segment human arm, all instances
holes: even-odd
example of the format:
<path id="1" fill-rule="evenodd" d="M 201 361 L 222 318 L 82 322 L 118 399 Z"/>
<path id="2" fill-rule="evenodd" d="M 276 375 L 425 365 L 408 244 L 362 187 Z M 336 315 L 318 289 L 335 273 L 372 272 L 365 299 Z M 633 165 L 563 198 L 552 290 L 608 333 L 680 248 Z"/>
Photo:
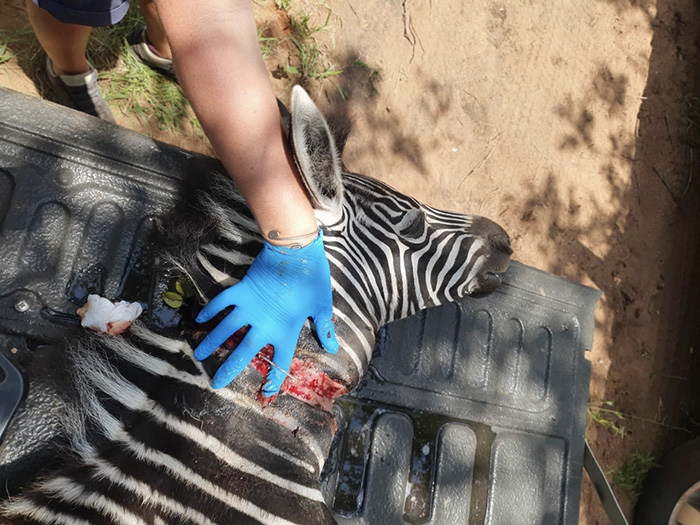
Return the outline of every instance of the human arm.
<path id="1" fill-rule="evenodd" d="M 275 230 L 284 238 L 306 234 L 317 229 L 314 214 L 299 177 L 293 167 L 281 124 L 278 106 L 259 47 L 251 0 L 156 0 L 156 5 L 171 48 L 179 81 L 217 155 L 233 178 L 251 209 L 263 233 Z"/>
<path id="2" fill-rule="evenodd" d="M 265 394 L 272 395 L 279 389 L 294 352 L 299 332 L 306 317 L 313 316 L 322 345 L 329 351 L 338 350 L 332 323 L 332 297 L 328 262 L 323 251 L 322 238 L 306 237 L 303 244 L 310 244 L 298 251 L 270 246 L 289 244 L 271 239 L 269 233 L 276 230 L 283 239 L 301 236 L 318 231 L 314 214 L 300 179 L 293 166 L 282 128 L 278 107 L 259 48 L 252 6 L 248 0 L 203 0 L 197 3 L 186 0 L 156 0 L 156 5 L 171 48 L 179 81 L 220 159 L 236 183 L 249 206 L 267 242 L 241 283 L 221 293 L 204 308 L 197 320 L 206 321 L 228 305 L 237 306 L 196 349 L 195 358 L 205 359 L 232 333 L 246 324 L 251 327 L 244 340 L 218 371 L 213 383 L 215 389 L 229 383 L 249 362 L 261 347 L 269 343 L 275 346 L 273 362 L 278 366 L 269 373 Z M 283 267 L 286 271 L 287 281 L 278 279 Z"/>

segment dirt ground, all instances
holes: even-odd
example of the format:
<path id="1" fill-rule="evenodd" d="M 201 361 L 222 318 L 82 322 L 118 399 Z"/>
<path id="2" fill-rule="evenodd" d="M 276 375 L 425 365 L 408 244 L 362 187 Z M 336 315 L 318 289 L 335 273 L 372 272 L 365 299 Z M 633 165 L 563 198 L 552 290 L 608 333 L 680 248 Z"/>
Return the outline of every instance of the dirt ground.
<path id="1" fill-rule="evenodd" d="M 621 411 L 626 419 L 603 415 L 624 429 L 624 436 L 592 420 L 586 433 L 594 451 L 609 476 L 641 450 L 660 455 L 699 430 L 698 353 L 698 291 L 700 143 L 688 119 L 688 103 L 700 104 L 700 5 L 697 0 L 602 0 L 551 2 L 488 0 L 432 0 L 428 2 L 371 0 L 292 0 L 292 11 L 310 15 L 317 25 L 328 24 L 316 37 L 322 42 L 326 62 L 343 69 L 344 73 L 306 86 L 322 108 L 349 131 L 344 156 L 348 169 L 373 176 L 433 206 L 487 216 L 502 224 L 511 235 L 517 260 L 604 291 L 597 310 L 594 346 L 588 356 L 592 363 L 591 404 Z M 161 132 L 154 123 L 139 121 L 114 109 L 119 123 L 189 149 L 210 153 L 210 147 L 196 134 Z M 36 75 L 12 60 L 0 66 L 0 85 L 36 95 Z M 580 520 L 582 524 L 608 523 L 590 483 L 585 477 Z M 260 24 L 277 37 L 286 33 L 286 18 L 267 0 L 256 2 Z M 0 0 L 0 30 L 15 30 L 27 25 L 21 1 Z M 618 487 L 625 513 L 631 517 L 635 498 Z M 284 100 L 290 80 L 275 73 L 275 86 Z M 270 61 L 270 70 L 278 73 L 287 58 L 278 56 Z"/>

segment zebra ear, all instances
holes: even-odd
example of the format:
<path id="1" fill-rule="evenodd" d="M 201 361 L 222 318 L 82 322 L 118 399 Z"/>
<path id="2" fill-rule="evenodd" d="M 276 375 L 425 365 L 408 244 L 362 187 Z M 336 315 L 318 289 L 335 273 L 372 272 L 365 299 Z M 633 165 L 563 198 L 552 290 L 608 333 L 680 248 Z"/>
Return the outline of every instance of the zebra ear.
<path id="1" fill-rule="evenodd" d="M 308 192 L 313 208 L 318 211 L 335 213 L 340 211 L 342 195 L 341 166 L 341 160 L 327 122 L 317 107 L 303 88 L 294 86 L 291 96 L 291 139 L 295 160 L 303 182 Z"/>

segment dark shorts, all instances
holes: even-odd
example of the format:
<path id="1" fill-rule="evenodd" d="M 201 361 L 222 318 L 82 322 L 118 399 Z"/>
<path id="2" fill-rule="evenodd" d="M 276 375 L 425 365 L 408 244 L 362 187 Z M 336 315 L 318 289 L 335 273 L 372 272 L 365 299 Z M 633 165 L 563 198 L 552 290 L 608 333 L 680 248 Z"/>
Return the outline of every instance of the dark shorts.
<path id="1" fill-rule="evenodd" d="M 33 0 L 34 4 L 47 11 L 55 18 L 64 23 L 75 24 L 93 27 L 109 26 L 117 23 L 124 17 L 129 7 L 129 0 Z"/>

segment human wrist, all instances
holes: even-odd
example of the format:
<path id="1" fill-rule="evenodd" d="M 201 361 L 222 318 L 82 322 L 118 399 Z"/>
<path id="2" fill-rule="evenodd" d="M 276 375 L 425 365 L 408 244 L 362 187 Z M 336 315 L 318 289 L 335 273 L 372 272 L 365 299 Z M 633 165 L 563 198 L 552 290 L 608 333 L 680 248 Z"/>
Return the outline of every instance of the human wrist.
<path id="1" fill-rule="evenodd" d="M 298 249 L 306 247 L 313 243 L 319 236 L 321 230 L 317 227 L 312 231 L 297 235 L 283 236 L 283 233 L 278 230 L 270 230 L 265 236 L 266 242 L 275 247 L 280 248 L 285 248 Z"/>

